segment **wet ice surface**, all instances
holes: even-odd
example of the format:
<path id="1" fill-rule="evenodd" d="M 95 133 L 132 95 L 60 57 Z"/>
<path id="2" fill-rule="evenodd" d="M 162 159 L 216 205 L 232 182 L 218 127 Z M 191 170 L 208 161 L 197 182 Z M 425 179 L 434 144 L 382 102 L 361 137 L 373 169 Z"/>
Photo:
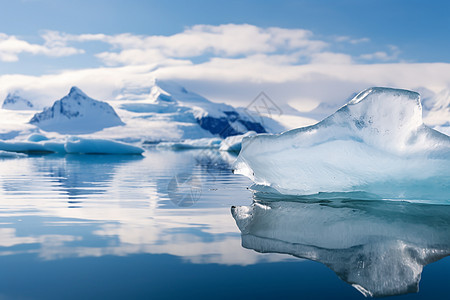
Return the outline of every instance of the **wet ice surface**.
<path id="1" fill-rule="evenodd" d="M 450 189 L 450 137 L 424 125 L 419 94 L 410 91 L 386 88 L 371 88 L 362 92 L 333 114 L 315 125 L 296 129 L 273 135 L 261 135 L 245 138 L 242 142 L 242 150 L 235 166 L 237 172 L 250 178 L 257 184 L 270 187 L 285 195 L 307 195 L 322 192 L 345 192 L 364 191 L 383 199 L 405 199 L 413 201 L 446 204 L 450 203 L 445 195 Z"/>
<path id="2" fill-rule="evenodd" d="M 113 299 L 138 298 L 167 299 L 183 298 L 216 299 L 274 298 L 359 299 L 364 298 L 351 284 L 365 294 L 382 295 L 409 293 L 406 298 L 448 298 L 450 294 L 447 287 L 450 276 L 449 243 L 449 206 L 365 200 L 358 202 L 357 197 L 366 195 L 319 194 L 312 199 L 260 193 L 254 195 L 246 188 L 252 184 L 247 178 L 230 173 L 230 163 L 235 159 L 231 154 L 209 150 L 183 151 L 149 150 L 143 156 L 85 155 L 9 157 L 0 157 L 0 299 L 60 299 L 101 298 Z M 230 213 L 230 206 L 238 207 L 245 214 Z M 415 294 L 420 277 L 420 292 Z"/>

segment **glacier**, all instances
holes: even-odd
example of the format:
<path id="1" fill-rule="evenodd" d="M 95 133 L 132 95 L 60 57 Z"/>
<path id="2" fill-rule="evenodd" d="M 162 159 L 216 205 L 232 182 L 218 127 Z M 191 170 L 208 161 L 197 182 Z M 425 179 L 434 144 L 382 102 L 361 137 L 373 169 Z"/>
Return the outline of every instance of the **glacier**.
<path id="1" fill-rule="evenodd" d="M 422 109 L 419 93 L 398 89 L 376 87 L 364 90 L 336 112 L 315 125 L 291 130 L 280 134 L 261 134 L 243 139 L 241 151 L 234 166 L 234 171 L 250 178 L 259 186 L 266 186 L 281 194 L 304 195 L 322 193 L 363 191 L 374 193 L 383 198 L 414 200 L 429 200 L 450 201 L 450 137 L 426 126 L 422 120 Z M 432 186 L 437 187 L 439 192 L 424 195 L 423 191 Z M 423 186 L 422 192 L 411 192 L 416 186 Z"/>
<path id="2" fill-rule="evenodd" d="M 388 201 L 350 201 L 346 199 L 324 200 L 281 197 L 277 201 L 262 192 L 254 194 L 254 203 L 249 206 L 232 206 L 231 212 L 241 233 L 242 247 L 264 253 L 282 253 L 319 262 L 330 268 L 343 280 L 351 285 L 366 296 L 386 296 L 417 292 L 422 271 L 424 266 L 450 255 L 450 206 Z"/>

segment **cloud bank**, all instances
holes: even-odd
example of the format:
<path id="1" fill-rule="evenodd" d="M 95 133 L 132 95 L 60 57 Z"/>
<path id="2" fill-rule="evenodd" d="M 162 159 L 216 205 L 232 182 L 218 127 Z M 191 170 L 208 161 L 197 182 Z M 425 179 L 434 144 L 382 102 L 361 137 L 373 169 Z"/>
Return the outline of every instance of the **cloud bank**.
<path id="1" fill-rule="evenodd" d="M 368 37 L 335 36 L 329 37 L 319 36 L 307 29 L 291 29 L 275 27 L 263 28 L 248 24 L 227 24 L 217 26 L 207 25 L 195 25 L 173 35 L 137 35 L 126 33 L 113 35 L 99 34 L 72 34 L 54 31 L 43 31 L 41 44 L 31 43 L 14 36 L 0 33 L 0 61 L 19 64 L 21 55 L 27 53 L 36 56 L 42 55 L 53 58 L 57 67 L 60 57 L 77 55 L 77 58 L 96 58 L 98 63 L 90 68 L 61 70 L 52 74 L 29 76 L 17 74 L 7 74 L 0 76 L 0 98 L 10 91 L 20 90 L 47 105 L 66 93 L 70 87 L 75 84 L 97 99 L 110 100 L 123 96 L 124 90 L 129 94 L 152 85 L 152 78 L 173 79 L 213 100 L 243 106 L 249 103 L 259 92 L 264 91 L 281 106 L 289 104 L 305 111 L 318 107 L 333 109 L 342 104 L 354 93 L 371 86 L 385 86 L 417 90 L 425 95 L 432 95 L 450 87 L 450 63 L 408 63 L 401 60 L 401 49 L 394 45 L 383 45 L 375 52 L 365 51 L 372 42 Z M 97 51 L 87 50 L 91 44 L 100 45 Z"/>

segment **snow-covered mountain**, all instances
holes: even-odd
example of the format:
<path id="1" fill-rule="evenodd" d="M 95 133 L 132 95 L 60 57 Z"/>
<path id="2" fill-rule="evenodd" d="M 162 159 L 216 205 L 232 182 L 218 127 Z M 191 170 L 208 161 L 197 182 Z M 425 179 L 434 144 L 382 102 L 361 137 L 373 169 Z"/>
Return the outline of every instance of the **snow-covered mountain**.
<path id="1" fill-rule="evenodd" d="M 9 93 L 5 99 L 2 105 L 3 110 L 4 109 L 13 110 L 32 110 L 34 109 L 34 105 L 28 100 L 22 97 L 15 93 Z"/>
<path id="2" fill-rule="evenodd" d="M 34 115 L 30 122 L 45 131 L 61 133 L 62 134 L 82 134 L 95 132 L 110 127 L 125 125 L 112 107 L 108 103 L 92 99 L 76 87 L 72 87 L 68 95 L 59 100 L 55 101 L 52 107 L 44 109 L 43 111 Z"/>
<path id="3" fill-rule="evenodd" d="M 251 131 L 259 133 L 264 133 L 268 130 L 259 122 L 243 112 L 240 112 L 230 105 L 212 102 L 202 96 L 190 91 L 179 85 L 173 82 L 163 81 L 158 80 L 152 88 L 148 99 L 137 101 L 129 101 L 120 105 L 120 108 L 129 112 L 140 114 L 142 118 L 157 120 L 163 117 L 169 120 L 181 123 L 194 124 L 210 134 L 224 138 L 229 136 L 241 134 Z"/>

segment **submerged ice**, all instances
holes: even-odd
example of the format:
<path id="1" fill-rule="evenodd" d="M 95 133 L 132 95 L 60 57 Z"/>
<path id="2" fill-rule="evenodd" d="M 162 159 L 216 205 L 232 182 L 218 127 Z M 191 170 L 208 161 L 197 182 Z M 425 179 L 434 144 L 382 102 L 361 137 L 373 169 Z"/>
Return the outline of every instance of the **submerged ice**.
<path id="1" fill-rule="evenodd" d="M 235 164 L 236 172 L 247 176 L 254 180 L 256 184 L 269 186 L 284 194 L 313 194 L 321 192 L 349 192 L 359 190 L 373 192 L 380 192 L 381 196 L 394 198 L 403 197 L 408 182 L 419 183 L 426 180 L 436 183 L 448 192 L 444 197 L 449 198 L 450 156 L 450 137 L 424 125 L 422 119 L 422 110 L 419 94 L 411 91 L 386 88 L 370 88 L 360 93 L 335 113 L 315 125 L 296 129 L 275 135 L 266 134 L 245 138 L 242 143 L 242 150 Z M 388 187 L 389 192 L 384 194 L 378 188 L 383 185 Z"/>

